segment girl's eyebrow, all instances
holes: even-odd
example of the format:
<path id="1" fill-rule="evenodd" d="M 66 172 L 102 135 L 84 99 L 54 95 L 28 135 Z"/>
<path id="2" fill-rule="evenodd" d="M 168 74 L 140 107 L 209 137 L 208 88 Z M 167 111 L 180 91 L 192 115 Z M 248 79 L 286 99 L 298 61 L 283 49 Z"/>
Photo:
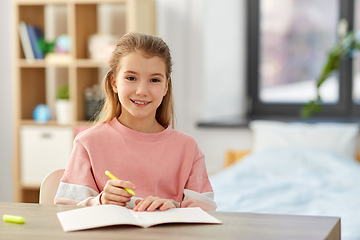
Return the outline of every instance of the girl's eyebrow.
<path id="1" fill-rule="evenodd" d="M 164 75 L 160 73 L 153 73 L 155 74 L 151 74 L 151 76 L 159 76 L 164 77 Z"/>
<path id="2" fill-rule="evenodd" d="M 124 72 L 124 73 L 137 74 L 137 72 L 129 70 L 125 71 Z"/>
<path id="3" fill-rule="evenodd" d="M 139 74 L 135 71 L 129 70 L 127 70 L 123 72 L 128 74 L 130 73 L 131 74 Z M 157 76 L 166 77 L 161 73 L 155 73 L 151 74 L 151 76 Z"/>

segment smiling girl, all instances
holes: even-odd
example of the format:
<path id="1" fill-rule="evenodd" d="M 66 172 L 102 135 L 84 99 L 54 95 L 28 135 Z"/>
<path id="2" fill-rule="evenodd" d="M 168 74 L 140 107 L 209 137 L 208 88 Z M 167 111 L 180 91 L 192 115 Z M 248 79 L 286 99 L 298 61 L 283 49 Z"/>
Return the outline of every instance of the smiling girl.
<path id="1" fill-rule="evenodd" d="M 61 180 L 55 200 L 56 204 L 72 204 L 85 205 L 114 204 L 127 207 L 139 211 L 165 210 L 177 207 L 200 207 L 205 210 L 216 210 L 212 188 L 209 181 L 205 166 L 204 157 L 195 140 L 190 136 L 174 129 L 174 118 L 171 76 L 172 66 L 170 51 L 166 43 L 160 38 L 150 35 L 135 33 L 130 33 L 123 36 L 118 43 L 110 61 L 110 69 L 103 81 L 103 88 L 107 99 L 102 110 L 103 115 L 96 126 L 81 133 L 76 136 L 72 153 L 67 167 Z M 107 169 L 121 180 L 109 180 L 105 173 Z M 131 189 L 136 192 L 136 196 L 131 195 L 124 188 Z"/>

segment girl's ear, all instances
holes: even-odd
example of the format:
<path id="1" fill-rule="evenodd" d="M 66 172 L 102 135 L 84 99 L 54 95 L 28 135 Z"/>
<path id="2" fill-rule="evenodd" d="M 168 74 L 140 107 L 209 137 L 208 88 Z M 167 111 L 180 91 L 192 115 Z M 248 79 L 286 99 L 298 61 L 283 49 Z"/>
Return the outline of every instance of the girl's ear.
<path id="1" fill-rule="evenodd" d="M 169 82 L 170 80 L 170 78 L 168 78 L 166 82 L 166 84 L 163 96 L 165 96 L 167 94 Z"/>
<path id="2" fill-rule="evenodd" d="M 118 91 L 116 83 L 116 78 L 115 80 L 114 76 L 111 76 L 110 82 L 113 90 L 115 93 L 118 93 Z"/>

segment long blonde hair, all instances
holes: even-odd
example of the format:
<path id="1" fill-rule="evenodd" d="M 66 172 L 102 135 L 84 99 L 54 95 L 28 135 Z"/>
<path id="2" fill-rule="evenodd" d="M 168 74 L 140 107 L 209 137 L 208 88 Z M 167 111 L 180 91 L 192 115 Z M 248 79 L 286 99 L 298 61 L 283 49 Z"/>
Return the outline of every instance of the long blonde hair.
<path id="1" fill-rule="evenodd" d="M 156 120 L 164 127 L 170 126 L 174 128 L 174 106 L 171 80 L 172 64 L 170 50 L 168 46 L 161 38 L 151 35 L 133 32 L 127 34 L 120 38 L 115 50 L 113 52 L 110 61 L 110 69 L 103 80 L 102 84 L 102 88 L 105 94 L 105 101 L 101 111 L 100 117 L 97 121 L 97 123 L 101 123 L 108 122 L 115 118 L 119 117 L 121 113 L 121 104 L 116 93 L 113 90 L 111 83 L 112 80 L 116 78 L 120 68 L 119 65 L 121 58 L 132 52 L 138 51 L 150 57 L 157 56 L 161 58 L 164 62 L 166 67 L 166 77 L 169 81 L 168 86 L 168 90 L 156 112 Z"/>

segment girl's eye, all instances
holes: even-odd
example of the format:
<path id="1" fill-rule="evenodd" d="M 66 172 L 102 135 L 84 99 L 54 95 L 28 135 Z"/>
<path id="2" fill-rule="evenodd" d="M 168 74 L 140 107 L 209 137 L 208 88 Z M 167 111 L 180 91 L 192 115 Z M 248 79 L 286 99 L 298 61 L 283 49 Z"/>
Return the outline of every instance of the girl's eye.
<path id="1" fill-rule="evenodd" d="M 151 82 L 160 82 L 160 80 L 158 79 L 151 79 Z"/>
<path id="2" fill-rule="evenodd" d="M 130 81 L 135 81 L 136 79 L 135 78 L 130 76 L 130 77 L 125 78 Z"/>

